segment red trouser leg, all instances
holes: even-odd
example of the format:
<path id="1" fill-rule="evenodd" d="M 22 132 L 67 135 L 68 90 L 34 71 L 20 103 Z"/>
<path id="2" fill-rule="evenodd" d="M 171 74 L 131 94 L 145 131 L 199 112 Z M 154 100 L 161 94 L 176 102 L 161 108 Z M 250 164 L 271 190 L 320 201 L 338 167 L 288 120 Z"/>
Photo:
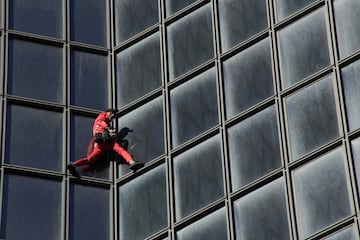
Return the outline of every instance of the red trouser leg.
<path id="1" fill-rule="evenodd" d="M 122 147 L 121 146 L 121 145 L 116 142 L 114 142 L 114 144 L 112 146 L 112 150 L 114 151 L 122 157 L 123 157 L 124 160 L 128 163 L 133 160 L 133 157 Z"/>
<path id="2" fill-rule="evenodd" d="M 88 157 L 84 158 L 82 158 L 74 162 L 75 167 L 76 166 L 91 165 L 99 159 L 103 153 L 104 152 L 102 148 L 97 144 L 96 143 L 94 149 Z"/>

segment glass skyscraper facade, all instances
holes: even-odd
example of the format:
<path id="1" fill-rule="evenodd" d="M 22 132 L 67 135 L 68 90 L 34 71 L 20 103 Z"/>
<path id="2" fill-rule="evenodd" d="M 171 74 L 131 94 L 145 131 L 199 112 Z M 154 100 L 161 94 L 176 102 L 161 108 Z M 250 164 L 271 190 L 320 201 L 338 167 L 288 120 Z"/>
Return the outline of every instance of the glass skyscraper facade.
<path id="1" fill-rule="evenodd" d="M 359 240 L 360 200 L 360 0 L 83 0 L 0 0 L 0 113 L 1 158 L 0 177 L 0 239 L 13 240 L 142 240 Z M 85 156 L 92 133 L 92 125 L 97 114 L 110 107 L 118 109 L 121 116 L 113 123 L 116 128 L 128 127 L 134 130 L 126 136 L 129 152 L 139 161 L 146 163 L 144 168 L 134 173 L 116 155 L 108 154 L 80 179 L 73 178 L 65 168 L 68 163 Z"/>

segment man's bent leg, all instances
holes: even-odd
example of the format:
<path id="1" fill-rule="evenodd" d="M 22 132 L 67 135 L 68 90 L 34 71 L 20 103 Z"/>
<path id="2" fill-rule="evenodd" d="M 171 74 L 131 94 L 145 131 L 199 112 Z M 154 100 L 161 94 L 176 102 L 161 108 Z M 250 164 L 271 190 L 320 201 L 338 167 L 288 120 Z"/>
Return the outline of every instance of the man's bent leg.
<path id="1" fill-rule="evenodd" d="M 89 156 L 85 158 L 82 158 L 74 162 L 73 165 L 76 166 L 91 165 L 93 164 L 99 159 L 103 152 L 102 149 L 97 146 L 96 146 Z"/>

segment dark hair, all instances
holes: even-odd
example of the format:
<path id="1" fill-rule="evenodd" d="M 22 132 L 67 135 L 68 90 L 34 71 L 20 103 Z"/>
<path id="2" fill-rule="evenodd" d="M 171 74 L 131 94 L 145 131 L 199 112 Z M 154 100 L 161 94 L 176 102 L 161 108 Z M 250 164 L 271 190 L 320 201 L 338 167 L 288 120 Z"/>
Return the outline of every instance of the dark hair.
<path id="1" fill-rule="evenodd" d="M 110 108 L 105 111 L 108 112 L 115 114 L 117 113 L 117 110 L 112 108 Z"/>

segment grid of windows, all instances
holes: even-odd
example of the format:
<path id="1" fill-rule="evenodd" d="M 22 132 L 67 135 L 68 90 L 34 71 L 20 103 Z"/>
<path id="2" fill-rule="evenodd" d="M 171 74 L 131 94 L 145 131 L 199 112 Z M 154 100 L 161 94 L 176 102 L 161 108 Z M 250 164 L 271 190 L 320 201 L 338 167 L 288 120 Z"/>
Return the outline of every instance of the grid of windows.
<path id="1" fill-rule="evenodd" d="M 118 240 L 129 239 L 175 240 L 204 239 L 345 240 L 360 240 L 360 115 L 358 109 L 360 85 L 360 0 L 116 0 L 0 0 L 0 111 L 1 162 L 0 171 L 0 239 L 59 239 L 63 240 L 100 239 Z M 146 163 L 145 167 L 133 174 L 118 157 L 111 154 L 104 156 L 94 168 L 86 172 L 80 180 L 73 177 L 66 171 L 66 163 L 85 156 L 94 118 L 98 113 L 110 107 L 118 108 L 121 114 L 115 124 L 118 128 L 127 127 L 134 130 L 126 137 L 129 151 L 135 159 Z"/>

